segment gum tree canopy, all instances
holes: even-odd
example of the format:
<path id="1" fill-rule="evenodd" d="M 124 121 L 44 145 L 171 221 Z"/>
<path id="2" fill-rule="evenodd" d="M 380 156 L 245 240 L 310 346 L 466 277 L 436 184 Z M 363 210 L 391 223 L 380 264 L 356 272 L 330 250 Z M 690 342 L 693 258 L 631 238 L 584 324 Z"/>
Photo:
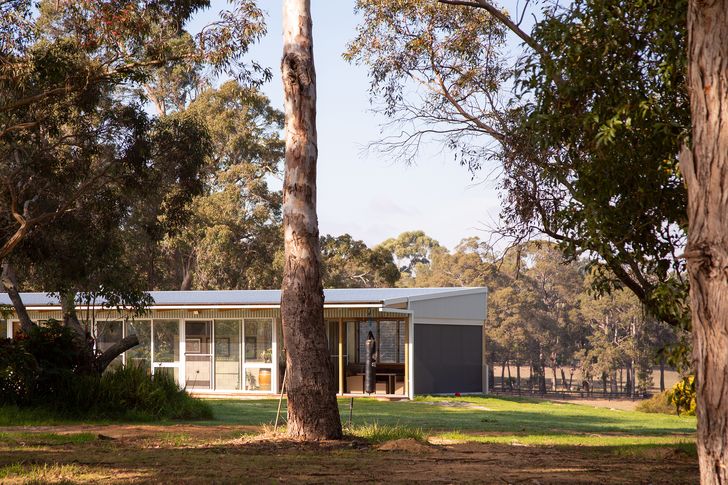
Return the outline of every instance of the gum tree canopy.
<path id="1" fill-rule="evenodd" d="M 439 0 L 443 10 L 436 12 L 434 2 L 381 0 L 357 3 L 365 19 L 346 56 L 371 67 L 373 93 L 385 99 L 386 113 L 415 127 L 400 140 L 384 140 L 386 149 L 416 149 L 420 138 L 435 131 L 457 152 L 461 162 L 477 169 L 490 158 L 502 163 L 505 233 L 518 239 L 528 238 L 535 231 L 550 235 L 571 256 L 586 254 L 600 273 L 594 284 L 599 290 L 627 286 L 659 319 L 693 329 L 693 364 L 697 374 L 699 455 L 703 483 L 728 483 L 728 363 L 727 274 L 725 167 L 728 150 L 726 111 L 728 92 L 728 1 L 705 2 L 696 0 L 660 1 L 577 0 L 567 7 L 549 4 L 529 34 L 520 28 L 519 22 L 487 0 Z M 472 28 L 465 18 L 460 26 L 448 22 L 461 14 L 448 12 L 459 7 L 473 14 L 483 12 L 522 39 L 526 50 L 513 71 L 503 73 L 517 88 L 499 105 L 502 84 L 484 84 L 478 76 L 498 62 L 472 62 L 499 45 L 490 39 L 471 35 L 467 44 L 459 37 Z M 413 80 L 428 93 L 413 104 L 402 95 Z M 686 267 L 690 278 L 690 306 L 687 301 Z M 422 128 L 421 121 L 429 120 L 440 129 Z"/>
<path id="2" fill-rule="evenodd" d="M 33 326 L 20 298 L 18 277 L 24 278 L 24 286 L 58 293 L 64 310 L 64 324 L 74 330 L 80 343 L 85 344 L 88 329 L 77 318 L 75 308 L 81 294 L 90 299 L 103 296 L 110 305 L 144 306 L 148 302 L 132 268 L 135 260 L 125 241 L 140 231 L 158 238 L 183 224 L 189 199 L 200 190 L 199 170 L 209 152 L 210 140 L 203 126 L 194 117 L 174 116 L 158 119 L 146 114 L 143 87 L 160 68 L 184 64 L 206 65 L 213 70 L 249 79 L 259 67 L 242 63 L 248 44 L 264 33 L 262 14 L 251 0 L 236 1 L 234 12 L 223 12 L 219 20 L 204 29 L 190 42 L 180 42 L 184 24 L 198 11 L 209 6 L 207 0 L 187 1 L 115 0 L 49 1 L 11 0 L 0 5 L 0 260 L 3 266 L 2 283 L 12 300 L 25 332 Z M 90 366 L 100 371 L 115 355 L 90 358 Z M 135 342 L 131 339 L 115 350 L 117 355 Z"/>

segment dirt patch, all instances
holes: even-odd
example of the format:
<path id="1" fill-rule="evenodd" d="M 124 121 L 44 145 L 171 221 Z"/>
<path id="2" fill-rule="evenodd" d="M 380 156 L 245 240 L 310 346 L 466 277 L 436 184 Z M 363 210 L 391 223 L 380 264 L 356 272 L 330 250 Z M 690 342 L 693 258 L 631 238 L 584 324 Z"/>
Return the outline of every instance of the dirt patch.
<path id="1" fill-rule="evenodd" d="M 190 435 L 201 439 L 221 437 L 228 437 L 237 433 L 242 434 L 257 434 L 261 432 L 261 426 L 211 426 L 189 425 L 59 425 L 55 426 L 22 426 L 0 427 L 0 432 L 11 433 L 23 432 L 64 434 L 91 433 L 114 439 L 131 438 L 151 438 L 157 435 Z"/>
<path id="2" fill-rule="evenodd" d="M 637 405 L 640 401 L 639 400 L 619 399 L 569 399 L 565 400 L 549 400 L 553 403 L 576 404 L 616 410 L 627 411 L 634 411 Z"/>
<path id="3" fill-rule="evenodd" d="M 387 442 L 376 447 L 376 450 L 381 451 L 391 451 L 413 453 L 431 453 L 436 451 L 435 447 L 425 444 L 413 439 L 398 439 Z"/>
<path id="4" fill-rule="evenodd" d="M 357 441 L 338 441 L 307 443 L 270 436 L 253 437 L 236 435 L 243 428 L 229 426 L 209 427 L 184 425 L 180 426 L 86 426 L 41 428 L 36 432 L 94 432 L 123 438 L 52 446 L 0 443 L 0 468 L 3 483 L 22 483 L 33 477 L 33 470 L 53 470 L 53 476 L 34 477 L 54 481 L 65 480 L 82 483 L 254 483 L 281 482 L 310 483 L 541 483 L 626 483 L 698 483 L 697 460 L 675 447 L 651 448 L 638 447 L 600 448 L 591 447 L 519 446 L 500 444 L 441 442 L 437 446 L 406 439 L 393 441 L 379 447 L 373 447 Z M 29 432 L 29 428 L 14 428 L 11 432 Z"/>
<path id="5" fill-rule="evenodd" d="M 463 401 L 412 401 L 420 404 L 431 405 L 441 407 L 460 408 L 464 408 L 476 410 L 489 411 L 493 411 L 493 409 L 487 407 L 474 404 L 469 402 Z"/>

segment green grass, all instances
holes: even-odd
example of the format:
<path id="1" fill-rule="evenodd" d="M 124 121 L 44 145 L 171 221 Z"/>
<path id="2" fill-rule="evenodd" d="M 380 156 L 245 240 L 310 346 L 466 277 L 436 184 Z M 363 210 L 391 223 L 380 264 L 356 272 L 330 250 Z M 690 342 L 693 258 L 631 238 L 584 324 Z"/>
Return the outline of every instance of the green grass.
<path id="1" fill-rule="evenodd" d="M 582 405 L 521 398 L 502 398 L 469 396 L 458 398 L 436 397 L 420 397 L 413 401 L 384 402 L 373 399 L 354 399 L 351 434 L 374 442 L 405 437 L 419 439 L 427 435 L 460 440 L 528 445 L 633 446 L 693 445 L 696 422 L 695 417 L 690 417 L 615 410 Z M 202 425 L 241 425 L 256 426 L 269 425 L 274 422 L 278 402 L 274 399 L 255 400 L 208 400 L 215 419 L 189 422 Z M 26 410 L 4 406 L 0 411 L 0 425 L 31 425 L 72 423 L 77 421 L 59 419 L 37 410 Z M 342 421 L 347 425 L 349 413 L 349 399 L 339 399 Z M 87 423 L 106 424 L 110 421 L 83 421 Z M 282 413 L 285 417 L 285 400 Z M 171 423 L 161 421 L 154 424 Z"/>
<path id="2" fill-rule="evenodd" d="M 427 434 L 421 429 L 398 425 L 394 425 L 380 424 L 376 422 L 368 424 L 355 426 L 345 429 L 345 434 L 349 436 L 365 440 L 370 443 L 375 444 L 401 439 L 413 439 L 420 442 L 425 442 L 427 439 Z"/>
<path id="3" fill-rule="evenodd" d="M 88 443 L 96 440 L 97 436 L 91 433 L 63 433 L 63 434 L 44 432 L 0 432 L 0 444 L 13 446 L 16 445 L 28 446 L 37 445 L 55 445 L 78 444 Z"/>

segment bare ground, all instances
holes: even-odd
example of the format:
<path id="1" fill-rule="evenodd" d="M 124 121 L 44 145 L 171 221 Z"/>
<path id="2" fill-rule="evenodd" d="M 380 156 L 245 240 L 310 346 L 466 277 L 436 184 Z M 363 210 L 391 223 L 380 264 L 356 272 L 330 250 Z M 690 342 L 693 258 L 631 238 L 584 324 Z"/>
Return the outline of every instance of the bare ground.
<path id="1" fill-rule="evenodd" d="M 0 483 L 22 483 L 30 479 L 43 482 L 67 481 L 92 483 L 250 483 L 281 482 L 310 483 L 347 483 L 356 482 L 379 483 L 423 482 L 442 483 L 519 483 L 540 484 L 573 483 L 666 483 L 698 483 L 697 460 L 677 448 L 663 447 L 598 448 L 585 447 L 523 446 L 450 442 L 446 440 L 433 440 L 436 444 L 425 444 L 410 440 L 400 440 L 374 446 L 360 441 L 326 442 L 310 444 L 286 440 L 269 435 L 258 436 L 240 435 L 261 430 L 228 426 L 65 426 L 0 429 L 9 433 L 38 434 L 39 441 L 0 442 Z M 92 433 L 99 438 L 83 443 L 42 444 L 42 434 L 51 432 L 56 434 Z"/>

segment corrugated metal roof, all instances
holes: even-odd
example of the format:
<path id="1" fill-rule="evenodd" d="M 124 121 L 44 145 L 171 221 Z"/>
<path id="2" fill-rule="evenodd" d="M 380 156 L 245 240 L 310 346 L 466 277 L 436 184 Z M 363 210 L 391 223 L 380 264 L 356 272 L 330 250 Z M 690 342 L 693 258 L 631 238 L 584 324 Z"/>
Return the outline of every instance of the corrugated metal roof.
<path id="1" fill-rule="evenodd" d="M 149 293 L 155 301 L 154 306 L 180 305 L 184 306 L 207 305 L 279 305 L 281 290 L 220 290 L 218 291 L 153 291 Z M 485 292 L 485 288 L 352 288 L 350 289 L 325 289 L 325 303 L 330 304 L 386 304 L 390 302 L 404 300 L 408 298 L 426 299 L 442 296 L 446 293 L 458 294 L 462 293 Z M 59 305 L 58 299 L 43 293 L 20 293 L 26 306 L 55 306 Z M 9 297 L 6 293 L 0 293 L 0 304 L 7 305 L 11 304 Z"/>

